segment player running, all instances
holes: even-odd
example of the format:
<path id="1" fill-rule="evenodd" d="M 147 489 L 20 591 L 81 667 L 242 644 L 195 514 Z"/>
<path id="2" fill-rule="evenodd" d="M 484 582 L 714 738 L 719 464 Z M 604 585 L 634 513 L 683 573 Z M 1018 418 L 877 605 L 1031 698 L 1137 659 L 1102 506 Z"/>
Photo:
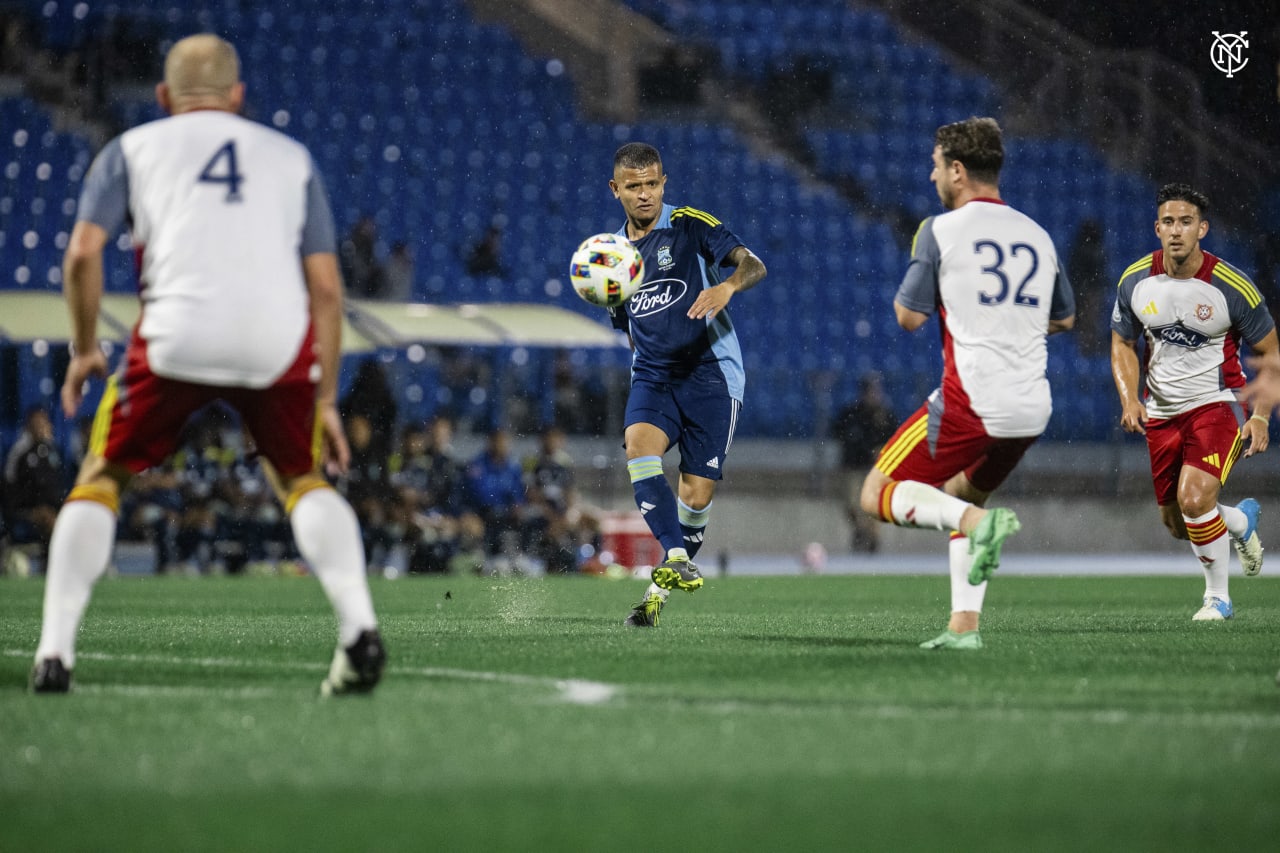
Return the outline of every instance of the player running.
<path id="1" fill-rule="evenodd" d="M 1193 615 L 1193 621 L 1221 621 L 1235 614 L 1228 590 L 1229 541 L 1234 542 L 1244 574 L 1254 577 L 1261 569 L 1264 552 L 1257 533 L 1260 506 L 1252 497 L 1231 508 L 1218 504 L 1219 492 L 1246 443 L 1245 457 L 1267 450 L 1270 407 L 1262 401 L 1248 419 L 1233 393 L 1245 384 L 1239 352 L 1242 339 L 1262 359 L 1272 362 L 1280 351 L 1275 326 L 1261 293 L 1244 273 L 1199 247 L 1209 229 L 1207 197 L 1185 184 L 1169 184 L 1158 190 L 1155 231 L 1162 248 L 1133 263 L 1122 276 L 1112 317 L 1112 371 L 1122 407 L 1121 423 L 1125 431 L 1146 435 L 1160 519 L 1175 539 L 1189 540 L 1206 578 L 1202 607 Z M 1140 399 L 1138 337 L 1147 341 L 1145 399 Z"/>
<path id="2" fill-rule="evenodd" d="M 921 645 L 928 649 L 981 649 L 979 621 L 988 579 L 998 565 L 1004 541 L 1021 527 L 1011 509 L 984 509 L 987 500 L 1046 427 L 1053 409 L 1047 375 L 1046 335 L 1070 329 L 1074 323 L 1074 296 L 1051 239 L 1037 223 L 1001 201 L 997 184 L 1004 157 L 1001 130 L 992 118 L 972 118 L 943 126 L 936 130 L 931 179 L 947 212 L 924 220 L 914 238 L 911 261 L 893 302 L 897 320 L 908 332 L 918 330 L 935 311 L 940 317 L 944 359 L 942 383 L 885 444 L 861 492 L 861 510 L 897 526 L 950 530 L 951 614 L 947 631 Z"/>
<path id="3" fill-rule="evenodd" d="M 645 285 L 624 305 L 610 310 L 613 326 L 629 334 L 633 349 L 632 382 L 625 413 L 625 448 L 635 500 L 652 533 L 664 549 L 666 559 L 653 569 L 651 585 L 623 623 L 635 627 L 655 627 L 671 589 L 698 590 L 704 582 L 693 560 L 702 544 L 717 482 L 721 477 L 743 398 L 745 376 L 737 336 L 725 308 L 733 296 L 756 285 L 767 274 L 764 264 L 719 220 L 702 210 L 663 203 L 666 177 L 658 150 L 644 143 L 629 143 L 616 151 L 610 188 L 623 207 L 627 223 L 617 232 L 635 243 L 645 262 Z M 662 457 L 676 443 L 680 449 L 679 494 L 674 496 L 663 472 Z M 737 267 L 721 281 L 721 266 Z"/>
<path id="4" fill-rule="evenodd" d="M 343 287 L 336 259 L 333 221 L 322 184 L 305 147 L 282 134 L 237 116 L 245 95 L 233 46 L 210 34 L 179 40 L 168 53 L 156 99 L 171 116 L 128 131 L 101 150 L 86 180 L 64 262 L 65 293 L 71 311 L 74 346 L 61 394 L 65 415 L 74 416 L 89 377 L 106 375 L 107 363 L 96 336 L 105 244 L 127 220 L 138 257 L 142 311 L 119 372 L 109 380 L 94 421 L 89 452 L 55 524 L 50 550 L 42 629 L 30 686 L 38 693 L 66 692 L 71 686 L 76 634 L 93 586 L 107 567 L 115 537 L 120 492 L 134 474 L 160 463 L 174 452 L 184 422 L 206 404 L 221 398 L 236 409 L 277 476 L 298 548 L 320 581 L 338 617 L 339 642 L 323 694 L 372 690 L 386 660 L 368 588 L 360 533 L 353 510 L 320 474 L 323 450 L 343 469 L 350 454 L 336 406 Z"/>

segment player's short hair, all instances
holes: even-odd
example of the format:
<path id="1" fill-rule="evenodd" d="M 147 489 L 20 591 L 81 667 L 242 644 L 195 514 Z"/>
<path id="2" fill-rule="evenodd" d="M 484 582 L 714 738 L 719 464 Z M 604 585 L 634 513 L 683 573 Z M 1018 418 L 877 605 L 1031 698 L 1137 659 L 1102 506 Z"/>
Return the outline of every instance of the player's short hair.
<path id="1" fill-rule="evenodd" d="M 224 93 L 240 81 L 240 65 L 238 55 L 233 45 L 217 36 L 209 33 L 201 33 L 181 39 L 171 47 L 165 59 L 164 70 L 164 80 L 175 97 L 200 96 Z"/>
<path id="2" fill-rule="evenodd" d="M 624 145 L 615 152 L 614 163 L 614 171 L 619 168 L 640 169 L 657 165 L 661 171 L 662 162 L 659 152 L 655 147 L 646 143 L 638 142 L 632 142 Z"/>
<path id="3" fill-rule="evenodd" d="M 995 184 L 1003 164 L 1004 154 L 1001 129 L 995 119 L 988 117 L 971 117 L 964 120 L 944 125 L 938 128 L 935 134 L 935 146 L 939 148 L 945 162 L 959 161 L 964 164 L 969 175 L 973 180 Z"/>
<path id="4" fill-rule="evenodd" d="M 1210 206 L 1207 196 L 1185 183 L 1175 183 L 1167 183 L 1158 190 L 1156 200 L 1157 209 L 1167 202 L 1176 200 L 1190 203 L 1196 207 L 1201 219 L 1207 218 Z"/>

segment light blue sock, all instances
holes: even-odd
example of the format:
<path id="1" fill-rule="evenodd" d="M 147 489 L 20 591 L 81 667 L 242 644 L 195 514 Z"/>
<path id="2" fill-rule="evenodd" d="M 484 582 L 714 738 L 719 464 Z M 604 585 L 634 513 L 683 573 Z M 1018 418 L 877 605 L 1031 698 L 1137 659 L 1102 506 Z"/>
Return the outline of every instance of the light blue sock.
<path id="1" fill-rule="evenodd" d="M 678 498 L 678 516 L 683 537 L 684 545 L 691 559 L 695 556 L 702 545 L 712 503 L 700 510 L 694 510 Z"/>

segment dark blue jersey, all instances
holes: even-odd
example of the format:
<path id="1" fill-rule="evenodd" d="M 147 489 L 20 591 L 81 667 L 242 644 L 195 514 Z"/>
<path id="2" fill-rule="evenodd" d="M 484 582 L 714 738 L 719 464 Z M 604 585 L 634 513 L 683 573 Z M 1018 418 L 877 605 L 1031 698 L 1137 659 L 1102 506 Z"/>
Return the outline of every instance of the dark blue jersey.
<path id="1" fill-rule="evenodd" d="M 686 315 L 701 291 L 721 282 L 720 263 L 743 242 L 711 214 L 692 208 L 664 204 L 658 223 L 651 232 L 634 242 L 644 258 L 646 283 L 625 305 L 610 310 L 613 326 L 630 334 L 634 346 L 633 376 L 664 382 L 686 378 L 701 369 L 720 370 L 733 398 L 742 401 L 745 379 L 738 339 L 726 309 L 707 319 L 692 320 Z M 626 237 L 626 225 L 616 233 Z"/>

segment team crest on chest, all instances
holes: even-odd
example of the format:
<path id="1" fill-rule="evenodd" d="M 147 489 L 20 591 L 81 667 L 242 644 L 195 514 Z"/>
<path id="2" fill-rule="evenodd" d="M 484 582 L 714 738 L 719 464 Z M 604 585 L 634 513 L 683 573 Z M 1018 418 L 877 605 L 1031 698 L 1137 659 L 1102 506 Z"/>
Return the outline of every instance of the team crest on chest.
<path id="1" fill-rule="evenodd" d="M 1212 305 L 1201 304 L 1197 304 L 1195 311 L 1196 318 L 1202 322 L 1207 322 L 1213 317 L 1214 310 Z"/>
<path id="2" fill-rule="evenodd" d="M 664 246 L 658 248 L 657 255 L 658 268 L 664 271 L 668 270 L 673 266 L 673 262 L 670 246 Z"/>

